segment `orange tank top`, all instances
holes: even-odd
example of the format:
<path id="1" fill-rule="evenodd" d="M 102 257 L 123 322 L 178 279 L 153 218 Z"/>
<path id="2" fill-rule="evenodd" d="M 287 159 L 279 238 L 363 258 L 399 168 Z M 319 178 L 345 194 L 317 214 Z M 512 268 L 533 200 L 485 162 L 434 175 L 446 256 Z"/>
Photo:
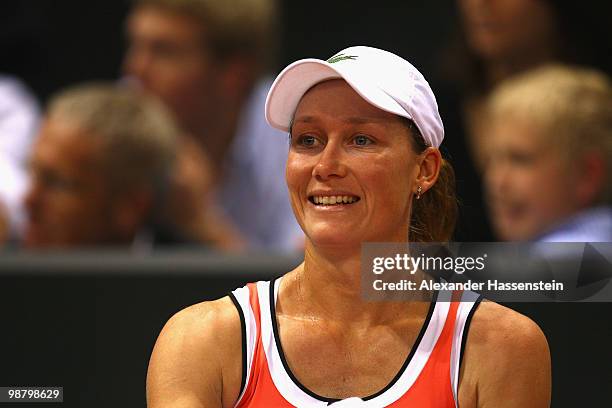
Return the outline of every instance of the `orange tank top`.
<path id="1" fill-rule="evenodd" d="M 435 293 L 426 319 L 412 349 L 402 367 L 393 380 L 382 390 L 366 398 L 357 406 L 378 408 L 383 407 L 456 408 L 459 370 L 470 320 L 481 298 L 474 292 L 458 292 L 440 291 Z M 338 400 L 317 395 L 301 384 L 289 369 L 280 344 L 276 320 L 275 308 L 280 278 L 269 282 L 256 282 L 235 290 L 230 295 L 239 312 L 242 326 L 243 353 L 243 375 L 241 393 L 235 408 L 265 407 L 325 407 Z"/>

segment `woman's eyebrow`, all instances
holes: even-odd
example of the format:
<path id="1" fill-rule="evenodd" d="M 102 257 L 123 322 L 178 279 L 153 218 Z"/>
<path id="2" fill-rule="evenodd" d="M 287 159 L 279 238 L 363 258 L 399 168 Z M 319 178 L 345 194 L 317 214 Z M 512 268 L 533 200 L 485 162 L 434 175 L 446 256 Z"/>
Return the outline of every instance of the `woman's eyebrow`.
<path id="1" fill-rule="evenodd" d="M 316 121 L 316 118 L 313 116 L 301 116 L 296 118 L 294 117 L 291 123 L 291 124 L 295 124 L 297 122 L 311 123 Z"/>

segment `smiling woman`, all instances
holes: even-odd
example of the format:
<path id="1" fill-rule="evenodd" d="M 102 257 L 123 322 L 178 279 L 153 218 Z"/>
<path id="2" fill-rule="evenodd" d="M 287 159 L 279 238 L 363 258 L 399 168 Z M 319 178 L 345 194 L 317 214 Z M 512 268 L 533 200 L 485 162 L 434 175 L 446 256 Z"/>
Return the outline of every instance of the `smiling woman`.
<path id="1" fill-rule="evenodd" d="M 358 236 L 353 229 L 351 235 L 359 244 L 363 241 L 405 241 L 407 236 L 412 241 L 446 241 L 450 239 L 456 216 L 456 202 L 453 191 L 454 177 L 451 167 L 441 158 L 438 150 L 427 146 L 417 126 L 410 119 L 381 110 L 367 102 L 343 80 L 336 79 L 323 82 L 308 90 L 298 105 L 291 127 L 291 142 L 287 170 L 287 180 L 291 194 L 293 208 L 300 223 L 310 208 L 319 211 L 339 211 L 350 208 L 355 210 L 373 208 L 376 200 L 383 201 L 386 208 L 384 216 L 397 231 L 383 231 L 377 236 L 370 218 L 351 212 L 348 217 L 358 217 L 364 225 L 368 225 L 369 236 Z M 347 197 L 356 206 L 339 205 L 336 196 Z M 302 191 L 302 197 L 294 195 L 300 192 L 298 183 L 308 179 L 307 191 Z M 344 188 L 351 187 L 346 190 L 331 187 L 340 179 Z M 310 221 L 300 224 L 307 234 Z M 361 179 L 369 184 L 361 186 L 357 185 Z M 443 180 L 439 180 L 440 173 L 444 174 Z M 420 200 L 411 200 L 413 195 Z M 438 201 L 438 208 L 432 204 Z"/>
<path id="2" fill-rule="evenodd" d="M 410 217 L 411 197 L 416 191 L 416 177 L 421 171 L 421 166 L 411 146 L 410 131 L 398 116 L 381 110 L 369 104 L 343 80 L 336 79 L 317 84 L 306 93 L 298 105 L 291 130 L 291 145 L 288 157 L 286 176 L 293 208 L 299 223 L 312 245 L 323 247 L 335 247 L 339 244 L 348 249 L 349 240 L 357 247 L 364 241 L 404 241 L 408 235 Z M 423 167 L 423 177 L 435 177 L 440 156 L 432 153 Z M 353 198 L 353 203 L 337 203 L 336 196 Z M 384 207 L 385 211 L 375 211 Z"/>
<path id="3" fill-rule="evenodd" d="M 350 47 L 328 60 L 308 59 L 295 62 L 280 73 L 267 96 L 266 117 L 272 126 L 290 133 L 291 143 L 285 172 L 293 211 L 306 236 L 304 263 L 281 278 L 247 285 L 218 300 L 194 305 L 174 315 L 160 334 L 151 358 L 147 385 L 149 407 L 314 407 L 327 405 L 377 407 L 548 407 L 550 396 L 550 359 L 546 340 L 537 326 L 527 318 L 491 302 L 482 302 L 474 292 L 431 291 L 427 301 L 365 302 L 360 293 L 361 244 L 365 242 L 406 242 L 410 240 L 448 240 L 455 221 L 451 171 L 438 150 L 444 134 L 434 95 L 424 77 L 408 61 L 386 51 L 367 47 Z M 422 282 L 423 274 L 416 273 L 412 280 Z"/>

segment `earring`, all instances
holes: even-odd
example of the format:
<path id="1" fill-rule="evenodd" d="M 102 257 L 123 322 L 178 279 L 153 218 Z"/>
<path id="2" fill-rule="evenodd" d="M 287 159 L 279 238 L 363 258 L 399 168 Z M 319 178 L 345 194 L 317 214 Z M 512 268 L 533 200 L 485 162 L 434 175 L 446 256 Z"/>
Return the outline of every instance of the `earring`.
<path id="1" fill-rule="evenodd" d="M 422 188 L 421 186 L 418 186 L 416 194 L 416 200 L 419 200 L 421 198 Z"/>

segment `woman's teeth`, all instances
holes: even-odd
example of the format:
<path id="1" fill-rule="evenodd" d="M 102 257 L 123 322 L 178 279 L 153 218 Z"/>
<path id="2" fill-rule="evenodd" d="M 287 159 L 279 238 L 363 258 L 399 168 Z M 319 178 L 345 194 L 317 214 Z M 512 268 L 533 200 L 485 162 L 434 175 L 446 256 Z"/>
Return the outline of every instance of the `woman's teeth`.
<path id="1" fill-rule="evenodd" d="M 346 204 L 350 204 L 355 202 L 359 200 L 359 198 L 354 196 L 313 196 L 312 201 L 317 205 L 327 205 Z"/>

